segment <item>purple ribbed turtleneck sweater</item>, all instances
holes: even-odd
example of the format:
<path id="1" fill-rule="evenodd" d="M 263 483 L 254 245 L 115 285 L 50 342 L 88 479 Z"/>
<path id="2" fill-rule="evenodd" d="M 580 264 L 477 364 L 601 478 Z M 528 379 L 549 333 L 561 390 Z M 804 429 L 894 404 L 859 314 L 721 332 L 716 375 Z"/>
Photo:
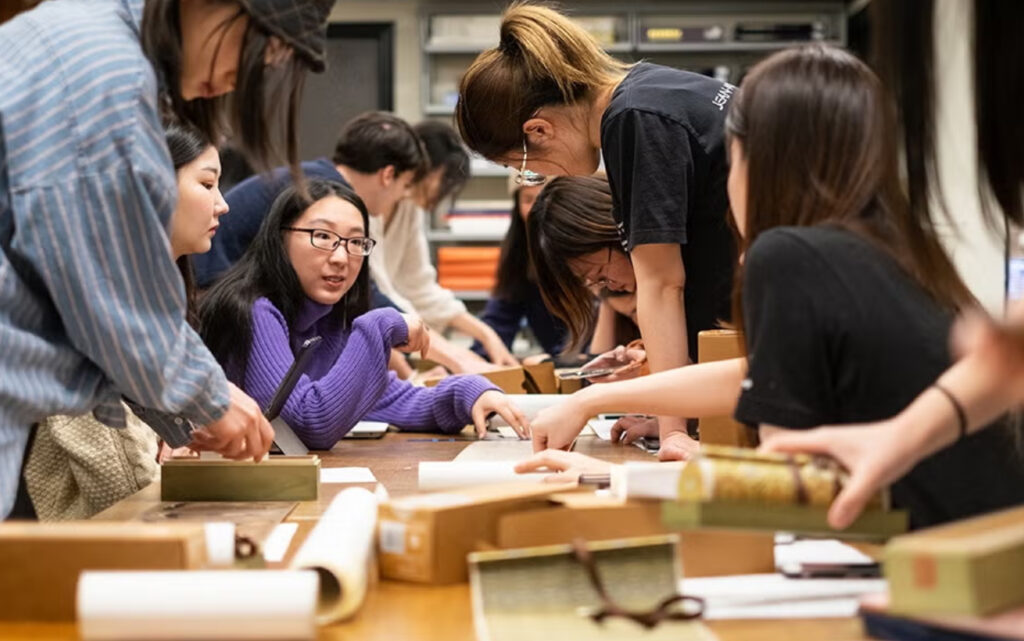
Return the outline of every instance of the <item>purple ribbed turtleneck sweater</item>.
<path id="1" fill-rule="evenodd" d="M 409 431 L 428 431 L 457 432 L 471 422 L 471 408 L 481 394 L 496 387 L 483 377 L 472 375 L 447 377 L 435 388 L 419 388 L 399 379 L 387 367 L 390 349 L 407 341 L 408 329 L 402 316 L 391 307 L 373 310 L 357 318 L 348 332 L 331 331 L 325 318 L 332 308 L 307 299 L 292 328 L 288 327 L 282 314 L 269 300 L 260 297 L 253 306 L 253 337 L 243 389 L 263 407 L 268 405 L 277 387 L 294 360 L 294 352 L 306 339 L 319 335 L 323 340 L 314 353 L 306 370 L 285 405 L 281 415 L 305 444 L 312 449 L 330 449 L 359 421 L 364 419 L 388 422 Z M 237 370 L 231 378 L 237 383 Z"/>

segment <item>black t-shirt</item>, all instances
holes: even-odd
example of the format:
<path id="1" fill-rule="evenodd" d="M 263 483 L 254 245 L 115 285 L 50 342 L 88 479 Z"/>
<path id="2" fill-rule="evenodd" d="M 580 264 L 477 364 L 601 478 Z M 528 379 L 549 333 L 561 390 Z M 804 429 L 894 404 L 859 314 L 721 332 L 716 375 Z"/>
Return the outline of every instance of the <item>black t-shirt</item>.
<path id="1" fill-rule="evenodd" d="M 601 121 L 602 153 L 613 197 L 613 212 L 624 248 L 628 253 L 637 245 L 679 243 L 686 275 L 684 298 L 690 355 L 696 361 L 697 332 L 718 326 L 718 321 L 730 319 L 729 303 L 736 252 L 734 238 L 728 225 L 727 168 L 724 122 L 727 107 L 736 87 L 698 74 L 642 62 L 633 67 L 615 91 Z"/>
<path id="2" fill-rule="evenodd" d="M 745 256 L 743 302 L 749 370 L 735 415 L 740 422 L 804 429 L 820 425 L 871 422 L 897 415 L 952 364 L 947 341 L 953 315 L 939 306 L 886 252 L 852 232 L 831 226 L 774 228 L 760 235 Z M 893 504 L 909 510 L 912 527 L 919 528 L 974 515 L 1024 502 L 1024 459 L 1015 452 L 1012 435 L 1005 426 L 995 426 L 977 433 L 924 460 L 893 486 Z"/>

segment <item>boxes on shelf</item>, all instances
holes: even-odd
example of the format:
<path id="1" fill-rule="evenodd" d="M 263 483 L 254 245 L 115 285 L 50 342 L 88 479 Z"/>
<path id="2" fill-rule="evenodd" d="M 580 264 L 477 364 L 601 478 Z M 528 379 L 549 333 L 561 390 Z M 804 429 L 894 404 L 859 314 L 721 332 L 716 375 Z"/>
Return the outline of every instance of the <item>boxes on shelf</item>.
<path id="1" fill-rule="evenodd" d="M 475 45 L 481 48 L 496 46 L 497 42 L 497 35 L 500 31 L 501 15 L 496 14 L 465 14 L 437 15 L 431 16 L 429 26 L 430 34 L 428 44 L 432 46 L 457 46 L 470 47 Z"/>
<path id="2" fill-rule="evenodd" d="M 444 221 L 454 235 L 492 235 L 499 241 L 509 229 L 510 221 L 511 201 L 498 199 L 500 200 L 472 200 L 460 201 L 445 217 Z"/>
<path id="3" fill-rule="evenodd" d="M 476 290 L 481 291 L 489 291 L 494 287 L 500 251 L 500 247 L 443 247 L 438 249 L 438 281 L 441 286 L 456 291 Z"/>

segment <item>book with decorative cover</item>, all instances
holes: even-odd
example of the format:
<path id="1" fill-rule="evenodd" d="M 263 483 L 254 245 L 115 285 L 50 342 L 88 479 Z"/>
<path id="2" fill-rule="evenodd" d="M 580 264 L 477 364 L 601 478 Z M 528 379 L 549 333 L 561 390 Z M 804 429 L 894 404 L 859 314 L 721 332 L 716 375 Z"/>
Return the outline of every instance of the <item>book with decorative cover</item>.
<path id="1" fill-rule="evenodd" d="M 678 620 L 687 609 L 681 597 L 669 607 L 661 607 L 664 602 L 676 595 L 679 586 L 678 537 L 671 535 L 630 539 L 471 553 L 469 557 L 472 606 L 478 641 L 547 641 L 554 639 L 585 641 L 604 639 L 658 641 L 714 641 L 715 635 L 699 621 Z"/>
<path id="2" fill-rule="evenodd" d="M 696 457 L 690 460 L 680 475 L 678 500 L 663 503 L 662 517 L 666 524 L 675 527 L 716 527 L 750 529 L 766 529 L 849 538 L 884 539 L 907 530 L 908 519 L 905 511 L 889 509 L 887 493 L 881 493 L 872 500 L 857 521 L 844 531 L 834 531 L 827 523 L 828 508 L 848 477 L 835 461 L 819 457 L 760 453 L 753 449 L 703 445 Z"/>

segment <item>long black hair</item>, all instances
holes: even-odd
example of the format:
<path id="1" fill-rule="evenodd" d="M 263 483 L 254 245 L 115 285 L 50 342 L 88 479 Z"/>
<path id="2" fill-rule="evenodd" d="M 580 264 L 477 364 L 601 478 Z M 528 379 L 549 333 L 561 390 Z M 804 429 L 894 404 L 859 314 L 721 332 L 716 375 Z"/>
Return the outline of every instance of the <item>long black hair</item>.
<path id="1" fill-rule="evenodd" d="M 514 190 L 510 226 L 502 242 L 496 276 L 496 282 L 492 293 L 493 297 L 515 303 L 522 302 L 529 297 L 531 284 L 536 282 L 536 273 L 530 259 L 526 222 L 520 214 L 521 187 Z"/>
<path id="2" fill-rule="evenodd" d="M 172 124 L 167 126 L 165 130 L 165 137 L 175 171 L 194 161 L 205 151 L 213 145 L 205 135 L 193 126 Z M 194 328 L 199 326 L 197 298 L 197 288 L 195 275 L 190 255 L 183 255 L 177 259 L 176 264 L 182 276 L 186 297 L 186 320 Z"/>
<path id="3" fill-rule="evenodd" d="M 236 383 L 244 382 L 252 339 L 252 307 L 258 298 L 265 297 L 280 311 L 289 325 L 293 323 L 306 298 L 300 282 L 288 257 L 281 228 L 292 225 L 313 203 L 328 197 L 337 197 L 355 206 L 361 214 L 364 228 L 368 229 L 368 213 L 363 201 L 349 188 L 333 181 L 308 180 L 308 199 L 294 186 L 288 187 L 277 197 L 245 254 L 205 295 L 200 306 L 200 333 L 210 350 Z M 355 318 L 369 310 L 370 286 L 368 265 L 363 265 L 352 287 L 327 316 L 328 322 L 339 331 L 347 329 Z"/>
<path id="4" fill-rule="evenodd" d="M 290 166 L 297 184 L 303 181 L 298 166 L 297 121 L 305 76 L 311 63 L 298 51 L 280 66 L 268 67 L 265 63 L 265 54 L 270 36 L 255 20 L 249 20 L 241 50 L 235 90 L 229 94 L 208 99 L 200 98 L 187 101 L 181 96 L 180 85 L 183 52 L 179 15 L 180 0 L 146 0 L 142 18 L 141 39 L 143 51 L 153 65 L 160 80 L 165 107 L 176 120 L 193 125 L 208 140 L 219 142 L 232 133 L 234 143 L 257 169 L 266 170 L 285 162 Z M 243 5 L 239 4 L 238 12 L 218 28 L 221 39 L 231 24 L 247 16 Z"/>

